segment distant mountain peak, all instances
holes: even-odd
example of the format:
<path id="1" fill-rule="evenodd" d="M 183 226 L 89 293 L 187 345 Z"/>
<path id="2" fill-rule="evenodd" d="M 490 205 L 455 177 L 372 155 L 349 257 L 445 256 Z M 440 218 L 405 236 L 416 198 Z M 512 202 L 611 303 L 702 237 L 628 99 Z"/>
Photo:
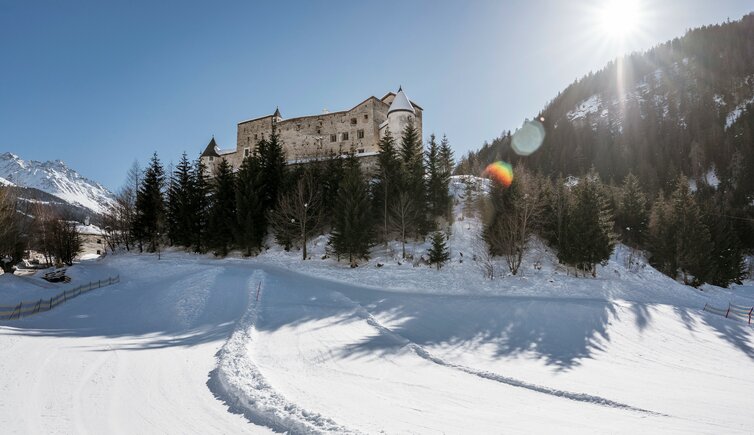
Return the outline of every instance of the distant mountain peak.
<path id="1" fill-rule="evenodd" d="M 42 162 L 33 160 L 23 160 L 17 155 L 10 152 L 0 153 L 0 183 L 37 189 L 55 196 L 71 204 L 81 206 L 100 214 L 104 213 L 110 205 L 114 204 L 114 195 L 101 184 L 84 177 L 74 170 L 69 168 L 62 160 L 55 160 Z"/>

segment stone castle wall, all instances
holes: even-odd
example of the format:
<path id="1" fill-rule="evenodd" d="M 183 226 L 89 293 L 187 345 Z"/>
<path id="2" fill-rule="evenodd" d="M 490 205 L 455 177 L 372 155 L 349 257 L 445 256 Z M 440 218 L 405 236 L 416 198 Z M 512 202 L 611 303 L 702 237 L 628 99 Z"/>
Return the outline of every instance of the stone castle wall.
<path id="1" fill-rule="evenodd" d="M 221 158 L 206 159 L 205 164 L 211 173 L 222 158 L 226 159 L 234 169 L 238 169 L 246 156 L 254 152 L 259 141 L 269 138 L 275 125 L 289 164 L 332 155 L 342 155 L 354 149 L 356 155 L 366 157 L 377 153 L 380 139 L 385 130 L 380 128 L 388 119 L 388 111 L 394 95 L 390 94 L 382 100 L 375 97 L 370 97 L 349 110 L 288 119 L 277 118 L 271 115 L 238 123 L 236 149 L 221 152 Z M 393 126 L 397 129 L 406 124 L 406 112 L 392 114 L 389 124 L 392 134 L 399 144 L 401 131 L 393 131 Z M 414 121 L 421 135 L 421 110 L 417 109 Z"/>

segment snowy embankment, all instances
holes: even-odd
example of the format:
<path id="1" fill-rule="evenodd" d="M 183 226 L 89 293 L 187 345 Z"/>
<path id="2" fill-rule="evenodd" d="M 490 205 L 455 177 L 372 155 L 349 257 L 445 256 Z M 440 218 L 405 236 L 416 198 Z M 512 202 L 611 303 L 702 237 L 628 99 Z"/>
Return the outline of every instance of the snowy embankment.
<path id="1" fill-rule="evenodd" d="M 158 262 L 154 256 L 118 255 L 70 268 L 75 280 L 120 273 L 122 283 L 80 297 L 47 313 L 0 325 L 0 392 L 0 426 L 9 432 L 225 433 L 283 431 L 294 433 L 416 433 L 565 432 L 616 432 L 751 433 L 754 422 L 748 400 L 754 387 L 754 330 L 749 325 L 700 311 L 704 304 L 753 303 L 754 287 L 692 289 L 672 281 L 640 260 L 628 268 L 628 250 L 620 247 L 596 279 L 570 277 L 546 248 L 533 243 L 520 276 L 506 276 L 502 260 L 495 261 L 496 279 L 487 281 L 479 269 L 478 221 L 468 217 L 455 221 L 450 241 L 452 261 L 440 271 L 399 258 L 399 246 L 375 247 L 372 259 L 354 270 L 327 257 L 324 237 L 311 244 L 313 260 L 300 261 L 299 254 L 274 248 L 255 259 L 230 258 L 222 260 L 176 252 L 166 252 Z M 418 259 L 427 245 L 411 244 L 408 250 Z"/>

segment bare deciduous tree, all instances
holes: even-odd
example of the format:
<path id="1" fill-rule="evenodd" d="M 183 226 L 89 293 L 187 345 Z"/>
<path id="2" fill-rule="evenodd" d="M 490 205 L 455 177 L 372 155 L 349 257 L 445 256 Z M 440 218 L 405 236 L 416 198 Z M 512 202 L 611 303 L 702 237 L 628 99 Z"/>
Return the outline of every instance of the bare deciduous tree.
<path id="1" fill-rule="evenodd" d="M 498 216 L 497 220 L 487 229 L 487 241 L 496 253 L 502 253 L 505 258 L 510 271 L 514 276 L 519 272 L 526 246 L 543 209 L 543 203 L 536 180 L 531 174 L 523 170 L 518 170 L 513 203 L 509 209 L 505 210 L 505 214 Z"/>
<path id="2" fill-rule="evenodd" d="M 406 253 L 405 246 L 409 230 L 414 227 L 415 223 L 419 216 L 419 212 L 415 206 L 412 197 L 406 192 L 401 191 L 392 203 L 390 209 L 390 214 L 389 219 L 391 227 L 399 234 L 402 245 L 402 258 L 406 259 Z"/>
<path id="3" fill-rule="evenodd" d="M 310 171 L 306 171 L 302 177 L 298 179 L 293 189 L 283 194 L 279 200 L 277 208 L 270 214 L 272 226 L 278 238 L 300 243 L 302 247 L 302 259 L 307 260 L 307 240 L 321 230 L 322 220 L 322 193 Z"/>

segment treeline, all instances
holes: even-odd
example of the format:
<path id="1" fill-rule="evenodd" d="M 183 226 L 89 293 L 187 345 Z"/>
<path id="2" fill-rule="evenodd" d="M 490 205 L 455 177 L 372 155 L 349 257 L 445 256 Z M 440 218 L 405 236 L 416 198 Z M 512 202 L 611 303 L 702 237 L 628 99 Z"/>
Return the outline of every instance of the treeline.
<path id="1" fill-rule="evenodd" d="M 17 196 L 11 188 L 0 186 L 0 264 L 4 272 L 12 273 L 13 269 L 24 257 L 27 251 L 34 250 L 42 255 L 47 265 L 60 264 L 71 265 L 81 249 L 82 243 L 75 219 L 68 215 L 40 202 L 33 202 Z"/>
<path id="2" fill-rule="evenodd" d="M 508 189 L 496 182 L 481 205 L 485 225 L 483 234 L 491 255 L 503 255 L 512 274 L 516 274 L 521 266 L 522 258 L 531 235 L 536 234 L 557 250 L 559 262 L 571 266 L 576 273 L 596 275 L 596 265 L 608 260 L 619 239 L 637 253 L 642 250 L 648 253 L 650 264 L 671 277 L 696 286 L 707 283 L 725 287 L 740 280 L 744 274 L 744 251 L 737 229 L 743 222 L 730 216 L 730 199 L 723 190 L 701 185 L 693 193 L 688 179 L 682 175 L 677 178 L 669 196 L 662 193 L 650 199 L 636 176 L 629 172 L 620 186 L 603 183 L 594 169 L 579 179 L 552 179 L 519 166 L 512 184 Z"/>
<path id="3" fill-rule="evenodd" d="M 682 175 L 702 184 L 713 174 L 727 189 L 734 216 L 745 219 L 754 219 L 754 208 L 751 201 L 754 191 L 754 105 L 751 101 L 754 91 L 754 14 L 750 14 L 737 21 L 690 30 L 685 36 L 660 45 L 644 53 L 636 53 L 610 63 L 601 71 L 591 73 L 569 86 L 535 117 L 542 120 L 547 134 L 540 149 L 529 157 L 520 157 L 511 149 L 511 132 L 506 132 L 477 151 L 469 153 L 459 164 L 457 173 L 479 175 L 487 164 L 503 159 L 514 164 L 525 161 L 527 167 L 555 178 L 560 174 L 583 177 L 592 167 L 606 183 L 620 183 L 629 173 L 636 174 L 650 198 L 663 192 L 667 197 L 675 188 L 677 178 Z M 748 232 L 738 234 L 747 249 L 754 249 L 754 234 Z M 594 106 L 577 117 L 573 112 L 587 100 Z"/>
<path id="4" fill-rule="evenodd" d="M 125 185 L 117 195 L 116 205 L 107 214 L 104 225 L 110 247 L 158 253 L 163 245 L 181 247 L 198 253 L 211 252 L 221 257 L 236 249 L 248 257 L 262 252 L 269 234 L 286 249 L 300 248 L 304 259 L 308 259 L 307 242 L 314 236 L 330 232 L 329 252 L 355 266 L 358 260 L 368 258 L 371 246 L 397 239 L 404 245 L 409 238 L 423 236 L 441 226 L 451 218 L 451 200 L 447 192 L 453 164 L 453 153 L 445 136 L 439 143 L 432 134 L 425 149 L 416 127 L 409 123 L 397 141 L 389 131 L 380 142 L 376 165 L 373 171 L 365 171 L 352 150 L 346 157 L 333 155 L 304 165 L 287 166 L 279 136 L 275 132 L 267 139 L 263 139 L 235 172 L 228 162 L 222 158 L 213 174 L 208 174 L 200 158 L 192 162 L 185 154 L 168 175 L 156 153 L 143 172 L 136 163 L 129 172 Z M 436 255 L 439 264 L 445 257 Z"/>

